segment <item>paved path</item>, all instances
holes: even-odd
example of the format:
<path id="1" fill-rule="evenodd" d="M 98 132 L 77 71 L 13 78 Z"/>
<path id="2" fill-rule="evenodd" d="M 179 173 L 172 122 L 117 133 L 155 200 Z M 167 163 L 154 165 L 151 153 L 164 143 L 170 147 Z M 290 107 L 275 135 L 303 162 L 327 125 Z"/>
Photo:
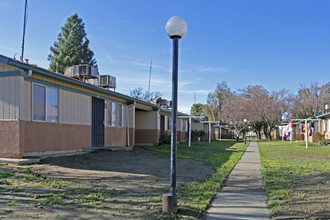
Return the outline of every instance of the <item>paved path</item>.
<path id="1" fill-rule="evenodd" d="M 252 219 L 256 220 L 263 219 L 269 219 L 270 217 L 269 210 L 266 204 L 267 202 L 267 198 L 264 184 L 262 180 L 260 157 L 257 142 L 251 142 L 246 151 L 229 176 L 227 180 L 226 185 L 217 195 L 208 211 L 207 211 L 205 219 L 209 220 L 218 219 Z"/>

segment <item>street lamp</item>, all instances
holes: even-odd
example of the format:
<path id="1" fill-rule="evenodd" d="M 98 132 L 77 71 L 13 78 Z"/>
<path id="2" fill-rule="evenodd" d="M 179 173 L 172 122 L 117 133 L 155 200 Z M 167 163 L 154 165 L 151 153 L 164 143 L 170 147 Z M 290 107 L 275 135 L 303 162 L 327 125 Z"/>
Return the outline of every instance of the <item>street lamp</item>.
<path id="1" fill-rule="evenodd" d="M 246 127 L 247 119 L 245 119 L 243 120 L 245 125 L 244 126 L 244 130 L 245 142 L 244 142 L 246 145 Z"/>
<path id="2" fill-rule="evenodd" d="M 185 35 L 187 30 L 187 25 L 183 18 L 176 16 L 172 16 L 167 22 L 165 28 L 167 34 L 173 41 L 173 49 L 172 72 L 172 116 L 171 139 L 171 159 L 170 182 L 171 186 L 170 189 L 170 193 L 163 194 L 163 207 L 162 205 L 163 212 L 172 213 L 176 213 L 177 211 L 176 181 L 176 156 L 177 146 L 176 131 L 177 109 L 177 103 L 178 81 L 178 40 Z"/>

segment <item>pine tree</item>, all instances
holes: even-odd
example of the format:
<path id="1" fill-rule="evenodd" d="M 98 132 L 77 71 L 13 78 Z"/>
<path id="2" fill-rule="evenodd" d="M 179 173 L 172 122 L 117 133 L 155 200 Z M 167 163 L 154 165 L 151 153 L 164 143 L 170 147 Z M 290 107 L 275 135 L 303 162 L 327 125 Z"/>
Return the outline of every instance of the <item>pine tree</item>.
<path id="1" fill-rule="evenodd" d="M 53 46 L 50 47 L 51 53 L 48 57 L 48 60 L 51 61 L 49 69 L 52 71 L 56 71 L 56 68 L 59 73 L 64 74 L 65 70 L 69 67 L 74 65 L 83 64 L 88 64 L 97 67 L 95 58 L 93 58 L 94 54 L 89 47 L 89 41 L 86 36 L 85 25 L 80 17 L 79 18 L 77 13 L 67 19 L 65 25 L 61 28 L 61 32 L 58 36 L 58 41 L 55 41 Z"/>

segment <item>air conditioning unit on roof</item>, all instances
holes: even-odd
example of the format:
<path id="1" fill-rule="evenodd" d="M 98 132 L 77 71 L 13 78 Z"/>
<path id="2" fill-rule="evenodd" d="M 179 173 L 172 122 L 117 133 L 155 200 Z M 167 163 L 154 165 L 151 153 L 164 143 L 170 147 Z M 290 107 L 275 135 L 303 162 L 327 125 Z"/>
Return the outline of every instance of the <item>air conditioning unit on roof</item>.
<path id="1" fill-rule="evenodd" d="M 83 64 L 79 65 L 75 65 L 70 67 L 65 71 L 64 75 L 72 78 L 83 79 L 93 79 L 98 78 L 99 74 L 98 69 L 95 67 L 91 66 L 87 64 Z"/>
<path id="2" fill-rule="evenodd" d="M 115 90 L 116 86 L 116 77 L 108 75 L 100 75 L 100 77 L 99 86 L 105 88 L 114 88 Z"/>
<path id="3" fill-rule="evenodd" d="M 330 104 L 326 104 L 328 105 L 325 105 L 325 109 L 326 111 L 330 111 Z"/>

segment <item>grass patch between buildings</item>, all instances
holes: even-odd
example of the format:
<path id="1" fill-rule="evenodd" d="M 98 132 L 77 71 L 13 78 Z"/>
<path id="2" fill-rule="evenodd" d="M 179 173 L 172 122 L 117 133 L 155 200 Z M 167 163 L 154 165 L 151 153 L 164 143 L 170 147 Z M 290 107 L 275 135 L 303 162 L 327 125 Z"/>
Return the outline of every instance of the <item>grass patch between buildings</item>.
<path id="1" fill-rule="evenodd" d="M 307 219 L 326 219 L 330 218 L 329 210 L 330 208 L 330 188 L 328 183 L 330 178 L 330 148 L 325 146 L 321 147 L 316 147 L 315 143 L 309 143 L 309 147 L 307 150 L 304 142 L 294 142 L 290 144 L 290 142 L 273 141 L 273 142 L 258 142 L 262 165 L 263 178 L 266 185 L 266 189 L 269 200 L 268 204 L 271 209 L 272 218 L 278 219 L 287 219 L 292 218 Z"/>
<path id="2" fill-rule="evenodd" d="M 195 217 L 199 217 L 203 214 L 210 204 L 212 200 L 220 189 L 222 184 L 227 178 L 230 173 L 245 151 L 249 143 L 245 144 L 243 142 L 225 141 L 220 142 L 218 141 L 213 141 L 209 144 L 208 142 L 194 142 L 190 148 L 186 143 L 180 143 L 177 147 L 177 158 L 185 159 L 189 159 L 202 162 L 215 168 L 215 173 L 203 181 L 186 184 L 177 183 L 178 209 L 178 215 L 192 215 Z M 145 149 L 170 155 L 171 150 L 169 145 L 161 145 L 163 146 L 151 147 L 144 147 Z M 158 197 L 149 199 L 149 203 L 162 202 Z"/>

